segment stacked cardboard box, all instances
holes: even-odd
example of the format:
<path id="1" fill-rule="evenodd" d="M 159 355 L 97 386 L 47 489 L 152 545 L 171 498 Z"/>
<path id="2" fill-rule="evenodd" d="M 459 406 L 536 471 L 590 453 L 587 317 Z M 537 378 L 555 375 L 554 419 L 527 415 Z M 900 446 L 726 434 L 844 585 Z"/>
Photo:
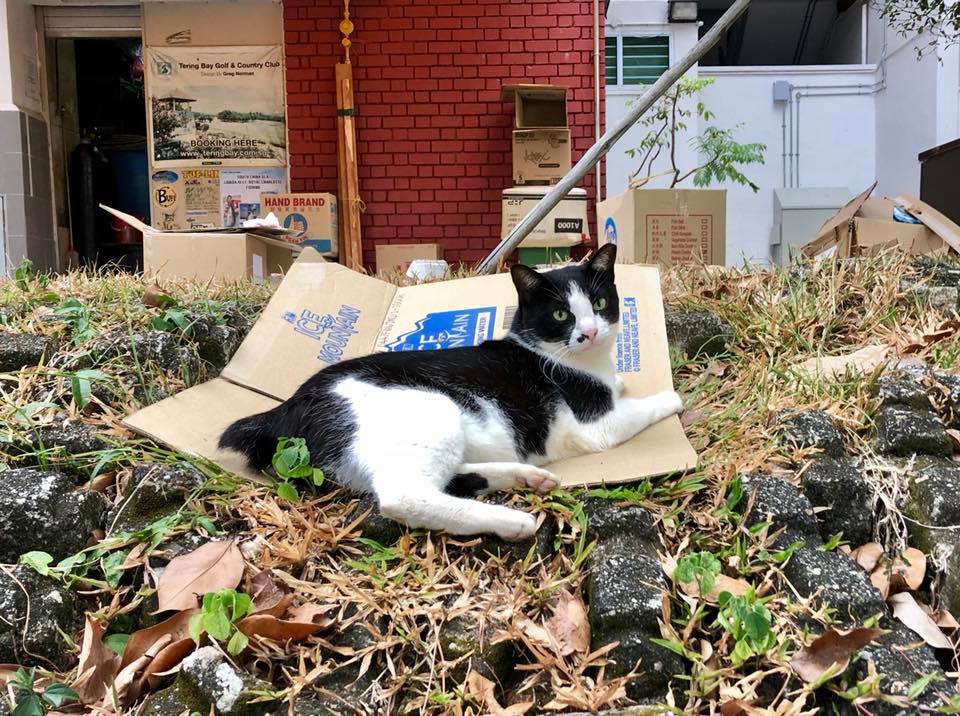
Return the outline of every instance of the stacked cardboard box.
<path id="1" fill-rule="evenodd" d="M 512 139 L 513 181 L 517 186 L 505 189 L 502 196 L 502 237 L 506 236 L 532 209 L 548 190 L 549 186 L 560 180 L 572 167 L 570 129 L 568 123 L 566 102 L 567 88 L 560 85 L 504 85 L 501 95 L 502 101 L 513 102 L 515 106 Z M 574 189 L 530 234 L 520 246 L 521 261 L 545 263 L 549 259 L 569 257 L 569 247 L 580 243 L 588 237 L 586 194 L 582 189 Z"/>

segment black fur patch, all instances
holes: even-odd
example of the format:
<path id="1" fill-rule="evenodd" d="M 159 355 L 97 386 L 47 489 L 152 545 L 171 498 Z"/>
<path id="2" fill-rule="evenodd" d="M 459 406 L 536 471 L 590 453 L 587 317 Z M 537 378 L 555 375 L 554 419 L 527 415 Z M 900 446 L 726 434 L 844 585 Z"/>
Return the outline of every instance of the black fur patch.
<path id="1" fill-rule="evenodd" d="M 475 497 L 489 488 L 489 484 L 487 479 L 475 473 L 456 474 L 447 484 L 444 489 L 445 492 L 456 497 Z"/>

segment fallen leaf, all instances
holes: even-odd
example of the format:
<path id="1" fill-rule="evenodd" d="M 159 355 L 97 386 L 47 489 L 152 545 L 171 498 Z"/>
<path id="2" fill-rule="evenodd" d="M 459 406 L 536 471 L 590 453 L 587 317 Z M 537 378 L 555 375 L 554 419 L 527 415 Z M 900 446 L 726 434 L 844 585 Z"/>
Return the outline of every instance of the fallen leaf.
<path id="1" fill-rule="evenodd" d="M 144 653 L 121 669 L 113 683 L 110 694 L 115 697 L 117 705 L 124 705 L 135 701 L 140 695 L 139 685 L 135 677 L 144 669 L 148 667 L 151 662 L 172 640 L 171 634 L 166 634 L 152 644 Z"/>
<path id="2" fill-rule="evenodd" d="M 93 704 L 103 698 L 120 668 L 120 658 L 110 649 L 104 645 L 102 639 L 106 629 L 99 623 L 87 615 L 82 640 L 82 646 L 77 669 L 77 677 L 70 685 L 77 693 L 82 704 Z"/>
<path id="3" fill-rule="evenodd" d="M 884 552 L 883 546 L 878 543 L 872 542 L 856 548 L 850 555 L 867 573 L 872 573 Z"/>
<path id="4" fill-rule="evenodd" d="M 557 603 L 554 608 L 554 614 L 546 621 L 544 626 L 552 635 L 560 648 L 560 654 L 566 656 L 574 653 L 585 654 L 589 652 L 590 646 L 590 628 L 586 608 L 581 598 L 566 591 L 561 591 Z"/>
<path id="5" fill-rule="evenodd" d="M 268 569 L 260 572 L 251 580 L 250 590 L 253 603 L 252 614 L 269 614 L 278 618 L 283 616 L 293 599 L 293 595 L 288 595 L 281 582 L 277 580 L 272 570 Z"/>
<path id="6" fill-rule="evenodd" d="M 472 669 L 467 677 L 467 693 L 483 704 L 490 716 L 522 716 L 533 707 L 534 702 L 528 702 L 515 704 L 505 708 L 498 703 L 495 694 L 495 684 Z"/>
<path id="7" fill-rule="evenodd" d="M 127 643 L 123 654 L 120 668 L 123 669 L 146 653 L 157 641 L 166 636 L 170 636 L 172 641 L 176 642 L 189 637 L 188 624 L 191 616 L 199 612 L 198 608 L 181 612 L 153 626 L 133 633 Z"/>
<path id="8" fill-rule="evenodd" d="M 955 453 L 960 452 L 960 430 L 951 428 L 946 430 L 946 432 L 950 439 Z"/>
<path id="9" fill-rule="evenodd" d="M 951 642 L 931 617 L 926 614 L 911 594 L 904 592 L 890 596 L 888 603 L 892 609 L 894 617 L 923 639 L 930 647 L 942 649 L 953 649 Z"/>
<path id="10" fill-rule="evenodd" d="M 850 658 L 854 653 L 871 642 L 883 633 L 881 629 L 859 628 L 845 633 L 830 629 L 807 646 L 798 651 L 791 659 L 790 665 L 794 672 L 806 683 L 816 682 L 832 668 L 836 669 L 835 673 L 839 673 L 846 669 Z"/>
<path id="11" fill-rule="evenodd" d="M 333 605 L 320 606 L 311 604 L 304 604 L 291 611 L 288 619 L 281 619 L 269 614 L 253 614 L 237 622 L 237 628 L 248 637 L 256 637 L 278 642 L 297 641 L 307 638 L 332 625 L 334 620 L 324 615 L 337 607 Z"/>
<path id="12" fill-rule="evenodd" d="M 166 308 L 176 304 L 176 300 L 169 296 L 157 285 L 153 284 L 145 289 L 143 297 L 143 304 L 148 307 L 159 308 Z"/>
<path id="13" fill-rule="evenodd" d="M 143 672 L 138 688 L 142 692 L 148 688 L 157 689 L 171 670 L 176 668 L 186 656 L 196 648 L 196 644 L 191 637 L 170 643 L 159 651 Z"/>
<path id="14" fill-rule="evenodd" d="M 946 634 L 952 634 L 956 629 L 960 628 L 960 623 L 953 617 L 951 613 L 946 610 L 941 608 L 932 614 L 931 618 L 937 626 L 941 628 Z"/>
<path id="15" fill-rule="evenodd" d="M 921 551 L 914 548 L 907 548 L 900 556 L 894 559 L 890 567 L 890 590 L 895 592 L 908 590 L 913 591 L 920 587 L 924 579 L 926 568 L 926 555 Z"/>
<path id="16" fill-rule="evenodd" d="M 681 425 L 685 428 L 700 422 L 706 418 L 706 412 L 695 410 L 690 411 L 687 411 L 680 415 L 680 419 Z"/>
<path id="17" fill-rule="evenodd" d="M 192 609 L 198 606 L 198 597 L 209 592 L 214 592 L 224 589 L 233 589 L 238 586 L 243 575 L 244 563 L 242 555 L 234 542 L 229 540 L 210 542 L 187 554 L 174 558 L 166 567 L 160 577 L 157 585 L 158 607 L 156 613 L 172 610 Z"/>
<path id="18" fill-rule="evenodd" d="M 706 602 L 714 604 L 718 603 L 720 595 L 725 592 L 729 593 L 732 596 L 741 596 L 745 594 L 749 591 L 750 587 L 749 583 L 741 579 L 733 578 L 723 574 L 718 574 L 714 579 L 714 583 L 709 593 L 703 598 Z M 689 596 L 700 598 L 699 581 L 695 579 L 689 582 L 678 582 L 680 589 Z"/>
<path id="19" fill-rule="evenodd" d="M 890 584 L 889 573 L 882 567 L 878 567 L 870 574 L 870 581 L 880 594 L 882 599 L 885 601 L 889 595 L 890 591 Z"/>

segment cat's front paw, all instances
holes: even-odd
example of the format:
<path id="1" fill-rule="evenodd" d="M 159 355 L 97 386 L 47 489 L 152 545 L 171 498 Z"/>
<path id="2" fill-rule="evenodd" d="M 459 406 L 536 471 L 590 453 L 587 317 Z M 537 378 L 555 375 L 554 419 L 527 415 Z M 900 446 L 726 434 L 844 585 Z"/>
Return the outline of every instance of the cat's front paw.
<path id="1" fill-rule="evenodd" d="M 623 396 L 625 389 L 625 384 L 623 378 L 619 375 L 615 375 L 614 380 L 614 385 L 615 395 L 618 397 Z"/>
<path id="2" fill-rule="evenodd" d="M 546 470 L 530 465 L 518 469 L 514 476 L 517 486 L 524 487 L 541 492 L 548 492 L 559 487 L 559 481 L 554 474 Z"/>
<path id="3" fill-rule="evenodd" d="M 527 513 L 511 509 L 504 510 L 509 513 L 504 515 L 500 525 L 495 529 L 495 533 L 501 538 L 507 541 L 522 541 L 531 537 L 536 533 L 537 527 L 537 522 L 534 516 Z"/>
<path id="4" fill-rule="evenodd" d="M 676 391 L 665 391 L 660 393 L 656 396 L 658 400 L 663 406 L 664 416 L 679 414 L 683 412 L 684 404 L 682 397 Z"/>

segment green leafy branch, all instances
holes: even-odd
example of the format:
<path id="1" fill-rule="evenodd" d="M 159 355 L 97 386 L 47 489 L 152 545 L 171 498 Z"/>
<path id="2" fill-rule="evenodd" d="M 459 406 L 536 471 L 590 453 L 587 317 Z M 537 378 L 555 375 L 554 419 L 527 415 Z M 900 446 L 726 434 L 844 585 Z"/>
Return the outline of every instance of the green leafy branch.
<path id="1" fill-rule="evenodd" d="M 279 439 L 275 453 L 272 459 L 272 466 L 277 476 L 276 489 L 278 495 L 287 500 L 294 501 L 299 499 L 299 492 L 291 482 L 296 479 L 309 479 L 313 485 L 318 487 L 322 485 L 324 480 L 324 474 L 321 470 L 312 466 L 309 450 L 303 438 L 289 438 L 285 437 Z"/>
<path id="2" fill-rule="evenodd" d="M 223 589 L 217 592 L 206 593 L 203 597 L 201 611 L 190 618 L 188 627 L 191 638 L 199 645 L 204 633 L 220 643 L 225 643 L 229 654 L 237 655 L 244 651 L 248 644 L 248 638 L 235 625 L 252 611 L 252 600 L 249 595 L 230 589 Z"/>

